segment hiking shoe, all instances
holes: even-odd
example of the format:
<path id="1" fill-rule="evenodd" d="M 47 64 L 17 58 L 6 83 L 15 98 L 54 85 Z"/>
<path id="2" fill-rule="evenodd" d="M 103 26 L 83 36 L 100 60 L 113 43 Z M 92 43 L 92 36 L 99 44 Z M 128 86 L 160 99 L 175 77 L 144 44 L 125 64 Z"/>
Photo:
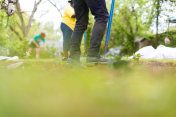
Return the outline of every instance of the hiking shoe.
<path id="1" fill-rule="evenodd" d="M 82 65 L 80 61 L 77 61 L 70 58 L 68 58 L 67 63 L 67 64 L 69 67 L 78 68 L 84 68 L 86 67 Z"/>
<path id="2" fill-rule="evenodd" d="M 106 59 L 102 57 L 87 57 L 87 64 L 93 64 L 104 63 L 108 63 L 108 59 Z"/>

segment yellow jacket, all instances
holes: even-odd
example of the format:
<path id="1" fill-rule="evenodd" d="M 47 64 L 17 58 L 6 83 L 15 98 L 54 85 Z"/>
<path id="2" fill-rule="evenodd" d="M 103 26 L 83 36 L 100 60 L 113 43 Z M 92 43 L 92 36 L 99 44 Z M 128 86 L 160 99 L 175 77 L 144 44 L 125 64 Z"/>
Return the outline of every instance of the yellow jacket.
<path id="1" fill-rule="evenodd" d="M 72 18 L 73 15 L 75 14 L 74 9 L 75 8 L 73 8 L 70 6 L 64 9 L 64 13 L 62 18 L 62 22 L 66 24 L 68 26 L 69 26 L 73 31 L 75 26 L 76 20 L 76 18 Z"/>

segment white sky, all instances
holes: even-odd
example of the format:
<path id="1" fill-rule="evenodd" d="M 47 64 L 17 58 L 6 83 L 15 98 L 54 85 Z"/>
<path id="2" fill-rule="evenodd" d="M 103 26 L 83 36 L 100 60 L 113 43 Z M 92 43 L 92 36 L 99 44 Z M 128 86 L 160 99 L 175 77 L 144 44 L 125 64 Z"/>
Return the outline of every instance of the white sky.
<path id="1" fill-rule="evenodd" d="M 55 24 L 55 28 L 58 28 L 60 25 L 61 21 L 61 17 L 59 13 L 56 8 L 55 8 L 48 2 L 46 1 L 48 0 L 43 0 L 43 1 L 38 8 L 38 9 L 34 17 L 38 22 L 44 23 L 49 22 L 53 22 Z M 33 10 L 34 2 L 36 0 L 19 0 L 21 5 L 22 10 L 26 11 L 29 14 L 31 14 L 32 8 Z M 60 3 L 57 3 L 58 7 L 62 9 L 67 5 L 68 5 L 67 2 L 67 0 L 54 0 Z"/>

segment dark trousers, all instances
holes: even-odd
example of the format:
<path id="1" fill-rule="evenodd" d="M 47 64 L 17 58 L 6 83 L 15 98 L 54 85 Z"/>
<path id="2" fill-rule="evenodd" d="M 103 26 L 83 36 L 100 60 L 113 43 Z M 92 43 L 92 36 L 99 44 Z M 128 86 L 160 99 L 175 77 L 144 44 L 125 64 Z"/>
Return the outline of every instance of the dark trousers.
<path id="1" fill-rule="evenodd" d="M 92 35 L 91 39 L 90 46 L 88 49 L 88 57 L 99 57 L 101 42 L 103 38 L 106 28 L 109 17 L 108 10 L 107 12 L 106 4 L 105 0 L 73 0 L 75 12 L 76 14 L 76 19 L 77 19 L 75 28 L 72 35 L 71 42 L 70 58 L 79 61 L 80 59 L 81 52 L 80 49 L 81 42 L 83 35 L 84 32 L 87 28 L 89 17 L 89 9 L 90 9 L 95 18 L 95 23 L 93 28 Z"/>

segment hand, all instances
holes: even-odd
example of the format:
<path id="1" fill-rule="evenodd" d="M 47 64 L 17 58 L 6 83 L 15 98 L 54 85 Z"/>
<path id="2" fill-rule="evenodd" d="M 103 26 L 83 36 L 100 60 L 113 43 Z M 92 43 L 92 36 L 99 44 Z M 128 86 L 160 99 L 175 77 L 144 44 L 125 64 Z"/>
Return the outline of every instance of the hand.
<path id="1" fill-rule="evenodd" d="M 13 15 L 15 12 L 15 7 L 13 3 L 9 3 L 8 6 L 8 11 L 7 12 L 9 16 Z"/>
<path id="2" fill-rule="evenodd" d="M 75 14 L 70 17 L 72 18 L 76 18 L 76 15 Z"/>

